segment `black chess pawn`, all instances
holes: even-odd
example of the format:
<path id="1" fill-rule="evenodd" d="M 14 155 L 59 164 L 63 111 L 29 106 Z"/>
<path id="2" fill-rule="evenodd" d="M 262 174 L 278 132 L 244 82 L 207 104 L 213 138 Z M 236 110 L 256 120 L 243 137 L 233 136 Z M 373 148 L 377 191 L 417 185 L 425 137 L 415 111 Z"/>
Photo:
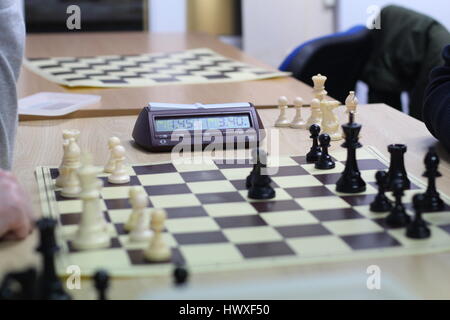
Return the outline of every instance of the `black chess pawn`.
<path id="1" fill-rule="evenodd" d="M 406 227 L 410 222 L 410 218 L 407 214 L 404 206 L 402 202 L 402 198 L 404 194 L 404 187 L 401 180 L 397 180 L 394 184 L 393 190 L 393 194 L 395 198 L 395 203 L 392 208 L 389 215 L 387 216 L 385 221 L 387 226 L 394 228 L 399 228 Z"/>
<path id="2" fill-rule="evenodd" d="M 262 200 L 273 199 L 276 194 L 274 190 L 271 185 L 272 180 L 271 179 L 267 172 L 263 172 L 267 167 L 263 164 L 258 164 L 255 169 L 255 173 L 252 178 L 251 186 L 248 191 L 248 197 L 251 199 Z"/>
<path id="3" fill-rule="evenodd" d="M 426 156 L 424 161 L 426 170 L 423 176 L 428 178 L 428 186 L 426 191 L 424 195 L 424 199 L 423 208 L 425 212 L 432 212 L 443 211 L 445 206 L 444 202 L 437 191 L 436 186 L 436 178 L 443 176 L 438 170 L 440 160 L 437 154 L 433 148 L 430 149 Z"/>
<path id="4" fill-rule="evenodd" d="M 109 286 L 110 277 L 107 271 L 105 270 L 98 270 L 94 275 L 93 279 L 95 287 L 98 293 L 98 300 L 107 300 L 106 292 Z"/>
<path id="5" fill-rule="evenodd" d="M 178 287 L 180 287 L 186 285 L 189 275 L 189 274 L 186 268 L 182 265 L 178 265 L 174 270 L 173 274 L 174 280 L 174 284 Z"/>
<path id="6" fill-rule="evenodd" d="M 309 163 L 315 163 L 319 158 L 322 152 L 321 153 L 321 148 L 319 147 L 318 140 L 321 129 L 319 125 L 315 124 L 314 124 L 310 126 L 309 130 L 311 135 L 310 137 L 313 141 L 313 144 L 309 152 L 306 156 L 306 161 Z"/>
<path id="7" fill-rule="evenodd" d="M 415 215 L 413 220 L 408 226 L 406 232 L 406 237 L 414 239 L 425 239 L 431 237 L 431 232 L 426 223 L 422 218 L 422 214 L 424 209 L 425 199 L 425 195 L 418 194 L 413 197 L 413 206 L 415 211 Z"/>
<path id="8" fill-rule="evenodd" d="M 402 180 L 402 183 L 404 190 L 410 189 L 410 181 L 408 178 L 407 173 L 405 167 L 404 159 L 404 155 L 407 151 L 407 146 L 402 144 L 394 144 L 388 146 L 388 150 L 391 155 L 389 171 L 387 177 L 387 185 L 386 190 L 392 191 L 394 186 L 395 181 Z"/>
<path id="9" fill-rule="evenodd" d="M 345 142 L 341 146 L 347 149 L 347 158 L 345 168 L 340 178 L 336 184 L 336 191 L 343 193 L 354 194 L 364 192 L 366 189 L 366 183 L 362 178 L 358 166 L 356 155 L 356 149 L 363 146 L 359 143 L 359 136 L 362 126 L 354 122 L 354 114 L 352 111 L 349 116 L 349 123 L 342 126 L 345 138 Z"/>
<path id="10" fill-rule="evenodd" d="M 329 170 L 335 168 L 335 163 L 331 156 L 329 155 L 328 150 L 329 149 L 331 140 L 329 135 L 327 134 L 323 134 L 319 136 L 319 140 L 321 149 L 321 154 L 319 158 L 315 164 L 315 168 L 321 170 Z"/>
<path id="11" fill-rule="evenodd" d="M 386 172 L 382 171 L 378 171 L 375 176 L 376 182 L 378 186 L 378 193 L 374 200 L 370 205 L 370 210 L 373 212 L 380 213 L 389 212 L 392 208 L 392 204 L 385 194 L 385 188 L 387 179 L 387 175 Z"/>
<path id="12" fill-rule="evenodd" d="M 246 187 L 248 190 L 251 186 L 252 180 L 256 172 L 256 168 L 259 163 L 259 165 L 263 164 L 267 164 L 267 154 L 264 150 L 257 148 L 253 150 L 252 149 L 252 154 L 253 168 L 249 175 L 246 179 Z"/>
<path id="13" fill-rule="evenodd" d="M 56 220 L 49 218 L 42 218 L 36 223 L 39 230 L 40 238 L 39 246 L 36 250 L 41 253 L 43 260 L 43 266 L 41 275 L 39 276 L 37 288 L 37 299 L 42 300 L 67 300 L 71 299 L 70 295 L 64 291 L 63 286 L 55 271 L 55 254 L 59 251 L 59 247 L 56 242 L 55 233 L 55 229 L 57 224 Z"/>

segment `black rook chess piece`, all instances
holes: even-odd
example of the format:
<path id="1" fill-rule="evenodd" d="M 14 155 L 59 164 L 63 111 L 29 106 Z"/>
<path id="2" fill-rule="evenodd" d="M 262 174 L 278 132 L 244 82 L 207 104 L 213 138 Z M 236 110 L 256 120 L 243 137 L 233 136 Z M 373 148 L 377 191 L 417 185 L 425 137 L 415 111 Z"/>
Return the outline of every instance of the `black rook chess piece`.
<path id="1" fill-rule="evenodd" d="M 55 235 L 56 220 L 48 218 L 42 218 L 37 223 L 40 235 L 40 240 L 39 245 L 36 250 L 41 253 L 43 260 L 43 264 L 42 273 L 38 280 L 37 299 L 44 300 L 68 300 L 72 298 L 64 291 L 62 283 L 56 274 L 54 258 L 55 254 L 59 251 L 59 247 L 56 242 Z"/>
<path id="2" fill-rule="evenodd" d="M 413 221 L 408 225 L 406 232 L 406 237 L 414 239 L 425 239 L 431 237 L 431 232 L 426 223 L 423 219 L 422 216 L 424 205 L 425 198 L 424 195 L 418 194 L 413 197 L 413 203 L 415 214 Z"/>
<path id="3" fill-rule="evenodd" d="M 98 293 L 98 300 L 107 300 L 106 293 L 107 288 L 108 290 L 110 277 L 106 270 L 98 270 L 94 275 L 93 279 L 95 287 Z"/>
<path id="4" fill-rule="evenodd" d="M 363 192 L 366 190 L 366 184 L 362 178 L 358 166 L 356 156 L 356 149 L 363 147 L 359 142 L 359 134 L 362 127 L 360 124 L 354 123 L 354 113 L 351 111 L 349 118 L 350 118 L 349 123 L 342 126 L 345 137 L 345 141 L 341 146 L 347 149 L 347 157 L 345 169 L 337 182 L 336 189 L 338 192 L 351 194 Z"/>
<path id="5" fill-rule="evenodd" d="M 390 214 L 385 218 L 386 225 L 392 228 L 398 228 L 405 227 L 410 223 L 410 218 L 407 214 L 404 206 L 402 202 L 402 198 L 404 194 L 404 188 L 401 180 L 397 180 L 394 184 L 393 190 L 393 194 L 395 198 L 395 203 L 391 210 Z"/>
<path id="6" fill-rule="evenodd" d="M 262 200 L 273 199 L 276 195 L 274 190 L 271 185 L 272 180 L 271 179 L 267 172 L 263 172 L 266 168 L 265 164 L 260 163 L 256 165 L 255 172 L 252 177 L 251 185 L 248 191 L 248 197 L 251 199 Z"/>
<path id="7" fill-rule="evenodd" d="M 402 180 L 402 183 L 404 190 L 410 189 L 410 181 L 407 176 L 407 173 L 405 168 L 404 159 L 404 155 L 407 150 L 407 146 L 402 144 L 394 144 L 388 146 L 388 150 L 391 155 L 390 166 L 388 173 L 387 180 L 387 184 L 386 189 L 392 192 L 394 185 L 395 181 Z"/>
<path id="8" fill-rule="evenodd" d="M 310 137 L 313 141 L 313 144 L 311 148 L 309 153 L 306 156 L 306 161 L 309 163 L 315 163 L 319 158 L 321 154 L 321 149 L 318 144 L 318 140 L 321 129 L 319 125 L 315 124 L 314 124 L 310 126 L 309 130 L 311 135 Z"/>
<path id="9" fill-rule="evenodd" d="M 381 213 L 390 211 L 392 208 L 392 204 L 385 194 L 385 190 L 387 174 L 383 171 L 378 171 L 375 176 L 376 182 L 378 186 L 378 193 L 374 200 L 370 205 L 370 209 L 372 212 Z"/>
<path id="10" fill-rule="evenodd" d="M 445 205 L 443 200 L 440 198 L 440 194 L 437 192 L 436 185 L 436 178 L 443 176 L 438 170 L 440 160 L 437 154 L 433 148 L 430 149 L 426 156 L 424 161 L 426 170 L 423 176 L 428 178 L 428 186 L 426 191 L 424 195 L 423 204 L 423 210 L 426 212 L 435 212 L 444 210 Z"/>
<path id="11" fill-rule="evenodd" d="M 332 158 L 328 153 L 328 149 L 330 145 L 330 140 L 331 142 L 330 136 L 327 134 L 323 134 L 319 136 L 319 140 L 321 149 L 321 154 L 319 158 L 315 164 L 315 168 L 321 170 L 329 170 L 335 168 L 335 163 Z"/>

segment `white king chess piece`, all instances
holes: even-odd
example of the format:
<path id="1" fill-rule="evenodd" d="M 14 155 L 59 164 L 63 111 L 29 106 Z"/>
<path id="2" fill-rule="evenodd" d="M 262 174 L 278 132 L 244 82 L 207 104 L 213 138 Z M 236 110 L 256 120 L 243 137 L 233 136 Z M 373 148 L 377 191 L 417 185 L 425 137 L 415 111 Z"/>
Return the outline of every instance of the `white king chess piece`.
<path id="1" fill-rule="evenodd" d="M 286 114 L 288 107 L 288 99 L 285 97 L 283 96 L 279 98 L 278 102 L 278 106 L 280 113 L 278 118 L 275 123 L 275 127 L 288 127 L 290 126 L 290 122 L 287 117 Z"/>
<path id="2" fill-rule="evenodd" d="M 296 112 L 295 116 L 293 120 L 290 125 L 291 128 L 300 129 L 302 129 L 306 127 L 306 122 L 307 121 L 303 120 L 302 115 L 303 99 L 299 97 L 298 97 L 294 100 L 294 104 Z"/>

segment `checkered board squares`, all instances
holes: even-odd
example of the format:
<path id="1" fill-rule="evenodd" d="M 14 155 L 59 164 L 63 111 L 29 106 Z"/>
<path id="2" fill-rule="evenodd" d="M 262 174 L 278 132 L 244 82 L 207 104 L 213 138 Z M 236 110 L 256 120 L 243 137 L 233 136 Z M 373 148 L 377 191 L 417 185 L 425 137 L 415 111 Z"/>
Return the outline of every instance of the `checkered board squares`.
<path id="1" fill-rule="evenodd" d="M 325 262 L 408 254 L 419 254 L 450 250 L 450 208 L 438 213 L 426 213 L 424 217 L 432 230 L 432 238 L 425 240 L 414 240 L 406 238 L 404 229 L 390 229 L 384 223 L 385 214 L 370 213 L 369 206 L 378 192 L 372 176 L 376 170 L 387 169 L 386 162 L 374 148 L 366 147 L 358 151 L 358 162 L 363 175 L 367 178 L 367 190 L 363 193 L 352 195 L 336 193 L 335 184 L 340 175 L 339 170 L 320 171 L 307 164 L 304 156 L 282 157 L 271 163 L 280 163 L 279 169 L 273 171 L 273 186 L 276 191 L 276 199 L 265 201 L 248 199 L 245 181 L 253 166 L 247 161 L 222 162 L 218 159 L 207 159 L 204 165 L 197 162 L 191 166 L 179 163 L 139 164 L 127 167 L 132 179 L 129 184 L 120 186 L 107 184 L 105 175 L 100 175 L 105 183 L 102 193 L 101 204 L 112 240 L 110 247 L 106 249 L 80 252 L 73 249 L 71 242 L 80 219 L 82 201 L 63 199 L 53 184 L 58 173 L 56 168 L 40 167 L 36 170 L 44 214 L 59 219 L 57 234 L 61 249 L 57 262 L 58 271 L 63 275 L 68 265 L 79 265 L 84 274 L 92 274 L 96 268 L 107 268 L 115 276 L 142 276 L 168 274 L 172 271 L 172 263 L 159 264 L 146 262 L 142 253 L 149 243 L 131 243 L 123 227 L 132 211 L 127 197 L 130 186 L 141 186 L 148 193 L 151 208 L 165 208 L 168 217 L 163 235 L 166 242 L 172 249 L 172 262 L 186 263 L 193 272 L 242 269 L 317 262 Z M 413 194 L 424 191 L 424 184 L 410 175 L 413 184 L 404 197 L 408 213 L 412 215 L 411 202 Z M 339 168 L 343 169 L 345 161 L 345 149 L 332 153 Z M 442 195 L 448 204 L 450 199 Z"/>
<path id="2" fill-rule="evenodd" d="M 253 66 L 224 57 L 209 49 L 201 48 L 185 51 L 169 53 L 83 57 L 28 58 L 24 64 L 31 70 L 50 81 L 70 87 L 138 87 L 171 84 L 187 84 L 244 81 L 287 76 L 291 73 L 273 71 Z"/>

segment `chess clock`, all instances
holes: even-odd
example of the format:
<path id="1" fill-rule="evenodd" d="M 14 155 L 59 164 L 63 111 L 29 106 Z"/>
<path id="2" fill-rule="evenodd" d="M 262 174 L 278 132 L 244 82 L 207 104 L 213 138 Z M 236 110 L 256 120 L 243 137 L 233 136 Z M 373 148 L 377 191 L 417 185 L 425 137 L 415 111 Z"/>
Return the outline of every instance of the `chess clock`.
<path id="1" fill-rule="evenodd" d="M 182 143 L 184 148 L 191 146 L 191 150 L 197 150 L 200 146 L 203 150 L 206 146 L 221 144 L 225 147 L 231 147 L 236 148 L 242 146 L 246 147 L 264 138 L 259 130 L 264 128 L 254 106 L 250 103 L 211 104 L 205 105 L 199 103 L 191 105 L 181 104 L 150 103 L 140 112 L 133 131 L 133 138 L 137 144 L 147 150 L 154 152 L 163 152 L 172 150 L 177 144 Z"/>

